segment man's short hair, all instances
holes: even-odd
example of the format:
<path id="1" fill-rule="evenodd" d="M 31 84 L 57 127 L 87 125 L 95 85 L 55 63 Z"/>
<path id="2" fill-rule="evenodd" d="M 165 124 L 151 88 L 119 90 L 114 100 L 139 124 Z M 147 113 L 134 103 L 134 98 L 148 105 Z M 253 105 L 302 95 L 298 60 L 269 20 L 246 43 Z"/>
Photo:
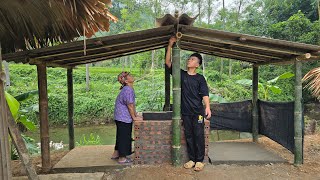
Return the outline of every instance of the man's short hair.
<path id="1" fill-rule="evenodd" d="M 192 57 L 197 57 L 199 61 L 199 65 L 202 65 L 202 56 L 198 53 L 194 53 L 190 55 L 190 57 L 194 56 Z"/>

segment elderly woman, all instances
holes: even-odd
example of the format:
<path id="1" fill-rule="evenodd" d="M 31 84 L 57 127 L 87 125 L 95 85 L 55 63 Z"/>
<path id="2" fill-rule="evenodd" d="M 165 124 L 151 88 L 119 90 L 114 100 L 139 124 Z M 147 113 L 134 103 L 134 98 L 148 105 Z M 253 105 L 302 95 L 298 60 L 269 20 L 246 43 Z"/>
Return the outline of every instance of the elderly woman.
<path id="1" fill-rule="evenodd" d="M 117 129 L 116 132 L 116 142 L 114 152 L 111 159 L 118 159 L 118 163 L 123 164 L 128 163 L 132 163 L 132 160 L 126 157 L 132 154 L 132 121 L 142 120 L 142 117 L 137 115 L 135 108 L 135 95 L 133 87 L 134 78 L 129 72 L 123 72 L 118 75 L 118 80 L 121 85 L 120 92 L 117 97 L 115 102 L 114 117 Z"/>

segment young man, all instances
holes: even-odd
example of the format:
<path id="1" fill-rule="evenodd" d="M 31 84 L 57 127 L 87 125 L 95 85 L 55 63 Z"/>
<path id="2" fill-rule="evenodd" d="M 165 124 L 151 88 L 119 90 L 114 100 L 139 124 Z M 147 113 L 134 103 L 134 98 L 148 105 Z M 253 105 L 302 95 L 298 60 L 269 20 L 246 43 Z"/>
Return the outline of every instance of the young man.
<path id="1" fill-rule="evenodd" d="M 190 161 L 184 164 L 185 168 L 189 169 L 194 167 L 194 171 L 200 171 L 204 168 L 204 163 L 203 163 L 205 151 L 204 128 L 204 119 L 210 119 L 211 115 L 209 100 L 209 94 L 207 84 L 205 78 L 201 75 L 196 72 L 197 68 L 202 64 L 202 56 L 197 53 L 193 53 L 189 58 L 187 62 L 187 71 L 181 70 L 181 111 L 186 141 L 188 154 Z M 168 46 L 166 56 L 166 64 L 171 71 L 171 49 L 173 45 L 176 41 L 176 37 L 171 37 Z M 205 105 L 205 109 L 203 106 L 203 101 Z"/>

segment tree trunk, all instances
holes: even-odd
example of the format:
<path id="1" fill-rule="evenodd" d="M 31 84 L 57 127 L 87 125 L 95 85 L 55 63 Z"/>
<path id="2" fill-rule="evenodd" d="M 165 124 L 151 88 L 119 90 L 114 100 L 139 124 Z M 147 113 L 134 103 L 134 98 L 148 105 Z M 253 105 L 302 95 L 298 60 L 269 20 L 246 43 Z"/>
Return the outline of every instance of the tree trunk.
<path id="1" fill-rule="evenodd" d="M 88 92 L 90 89 L 90 85 L 89 72 L 89 64 L 86 64 L 86 91 Z"/>
<path id="2" fill-rule="evenodd" d="M 320 0 L 318 0 L 318 18 L 320 24 Z"/>
<path id="3" fill-rule="evenodd" d="M 229 59 L 229 77 L 231 77 L 232 73 L 232 61 L 233 60 Z"/>
<path id="4" fill-rule="evenodd" d="M 223 6 L 223 11 L 222 16 L 221 19 L 222 17 L 223 26 L 223 30 L 225 30 L 225 2 L 226 1 L 222 0 Z M 220 80 L 222 80 L 223 69 L 224 63 L 224 61 L 221 57 L 220 72 Z"/>
<path id="5" fill-rule="evenodd" d="M 208 20 L 207 24 L 209 25 L 211 22 L 212 9 L 211 4 L 212 6 L 212 0 L 207 0 L 208 4 L 206 5 L 208 5 L 207 9 L 208 7 L 207 12 L 207 20 Z"/>
<path id="6" fill-rule="evenodd" d="M 151 59 L 152 57 L 151 67 L 151 71 L 155 70 L 154 69 L 154 62 L 155 50 L 152 50 L 152 52 L 151 57 L 152 55 Z"/>
<path id="7" fill-rule="evenodd" d="M 198 0 L 198 8 L 199 20 L 199 24 L 201 24 L 201 0 Z"/>
<path id="8" fill-rule="evenodd" d="M 222 80 L 222 78 L 224 67 L 224 61 L 221 57 L 220 60 L 221 58 L 220 71 L 220 80 Z"/>
<path id="9" fill-rule="evenodd" d="M 4 61 L 3 64 L 4 64 L 4 68 L 6 77 L 6 84 L 5 88 L 7 89 L 10 85 L 11 84 L 10 81 L 9 69 L 9 65 L 8 62 Z"/>

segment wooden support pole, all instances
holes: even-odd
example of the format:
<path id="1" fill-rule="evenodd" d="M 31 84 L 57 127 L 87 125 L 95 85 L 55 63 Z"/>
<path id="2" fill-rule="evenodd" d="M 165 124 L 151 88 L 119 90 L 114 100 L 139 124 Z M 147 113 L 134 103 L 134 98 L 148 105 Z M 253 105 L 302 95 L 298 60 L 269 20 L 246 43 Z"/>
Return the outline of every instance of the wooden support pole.
<path id="1" fill-rule="evenodd" d="M 0 161 L 0 179 L 7 180 L 11 180 L 12 178 L 11 167 L 11 163 L 9 147 L 8 129 L 8 125 L 7 114 L 6 115 L 7 110 L 4 89 L 4 85 L 5 75 L 2 70 L 2 54 L 1 43 L 0 46 L 0 109 L 0 156 L 1 154 Z"/>
<path id="2" fill-rule="evenodd" d="M 258 108 L 258 74 L 259 69 L 257 65 L 253 65 L 252 85 L 252 132 L 253 142 L 258 142 L 259 126 Z"/>
<path id="3" fill-rule="evenodd" d="M 170 74 L 169 69 L 165 64 L 165 102 L 164 111 L 170 111 L 170 83 L 171 85 L 170 80 Z M 167 48 L 165 48 L 165 55 L 166 57 Z"/>
<path id="4" fill-rule="evenodd" d="M 40 130 L 41 148 L 42 166 L 42 170 L 45 172 L 49 172 L 51 168 L 50 154 L 49 139 L 49 133 L 48 112 L 48 105 L 47 84 L 47 79 L 46 64 L 38 64 L 37 67 L 38 79 L 39 99 L 39 105 L 40 125 Z"/>
<path id="5" fill-rule="evenodd" d="M 294 164 L 297 165 L 301 165 L 303 162 L 303 139 L 302 134 L 303 128 L 302 130 L 303 125 L 302 108 L 302 73 L 301 71 L 302 63 L 301 61 L 296 59 L 295 62 L 295 94 L 294 113 Z"/>
<path id="6" fill-rule="evenodd" d="M 181 75 L 180 64 L 180 50 L 177 46 L 176 44 L 175 44 L 172 49 L 172 66 L 173 86 L 173 109 L 172 126 L 173 130 L 172 145 L 172 162 L 174 166 L 179 166 L 181 163 L 181 154 L 180 150 L 181 144 L 180 146 L 181 141 L 180 132 L 181 110 L 181 78 L 180 73 Z"/>
<path id="7" fill-rule="evenodd" d="M 30 159 L 27 148 L 24 141 L 22 137 L 15 121 L 11 113 L 7 104 L 8 103 L 6 103 L 9 131 L 11 138 L 12 141 L 15 147 L 16 148 L 23 166 L 26 170 L 29 180 L 39 180 L 39 178 L 32 164 L 32 162 Z"/>
<path id="8" fill-rule="evenodd" d="M 74 132 L 74 118 L 73 120 L 74 112 L 74 106 L 73 89 L 73 69 L 69 68 L 71 69 L 67 69 L 67 77 L 68 95 L 68 122 L 69 140 L 69 150 L 70 150 L 74 149 L 75 145 Z"/>

